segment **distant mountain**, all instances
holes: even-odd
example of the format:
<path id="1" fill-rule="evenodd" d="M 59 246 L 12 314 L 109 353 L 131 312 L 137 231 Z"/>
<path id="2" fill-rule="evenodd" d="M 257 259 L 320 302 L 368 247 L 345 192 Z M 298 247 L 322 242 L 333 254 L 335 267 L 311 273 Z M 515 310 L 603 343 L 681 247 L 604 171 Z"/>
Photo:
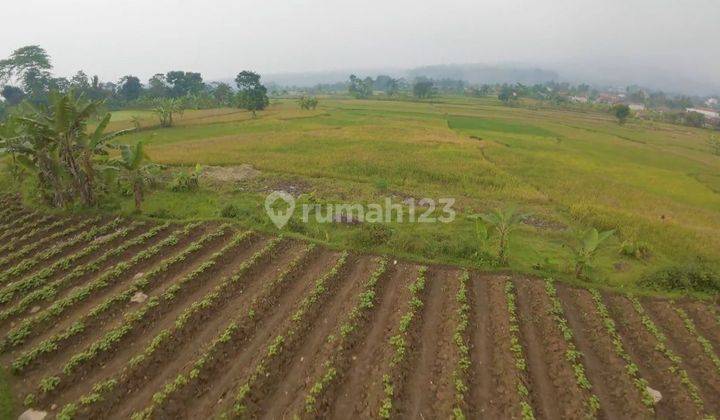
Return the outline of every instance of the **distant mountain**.
<path id="1" fill-rule="evenodd" d="M 382 69 L 354 69 L 330 71 L 263 74 L 263 83 L 272 83 L 283 86 L 310 87 L 319 84 L 328 84 L 347 81 L 350 74 L 355 74 L 362 78 L 368 76 L 375 77 L 380 74 L 385 74 L 394 77 L 403 77 L 409 80 L 419 77 L 426 77 L 436 79 L 449 79 L 462 80 L 472 84 L 517 83 L 530 84 L 558 80 L 559 76 L 556 72 L 537 68 L 506 66 L 494 66 L 479 64 L 451 64 L 426 66 L 409 69 L 386 68 Z"/>
<path id="2" fill-rule="evenodd" d="M 422 76 L 434 79 L 443 79 L 445 78 L 465 81 L 472 84 L 518 83 L 527 84 L 541 83 L 551 81 L 556 81 L 560 78 L 557 73 L 553 71 L 536 68 L 529 68 L 506 66 L 492 66 L 480 64 L 450 64 L 448 65 L 437 65 L 420 67 L 408 70 L 407 73 L 411 79 Z"/>

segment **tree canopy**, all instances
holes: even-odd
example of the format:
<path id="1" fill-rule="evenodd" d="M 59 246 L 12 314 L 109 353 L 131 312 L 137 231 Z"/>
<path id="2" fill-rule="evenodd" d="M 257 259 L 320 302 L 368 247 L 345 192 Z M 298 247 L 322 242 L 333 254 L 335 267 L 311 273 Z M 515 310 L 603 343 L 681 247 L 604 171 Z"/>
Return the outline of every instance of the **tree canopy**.
<path id="1" fill-rule="evenodd" d="M 265 109 L 266 106 L 269 105 L 269 99 L 267 95 L 267 88 L 260 83 L 260 75 L 251 71 L 242 71 L 236 76 L 235 80 L 238 91 L 237 98 L 239 107 L 253 112 L 254 116 L 256 111 Z"/>

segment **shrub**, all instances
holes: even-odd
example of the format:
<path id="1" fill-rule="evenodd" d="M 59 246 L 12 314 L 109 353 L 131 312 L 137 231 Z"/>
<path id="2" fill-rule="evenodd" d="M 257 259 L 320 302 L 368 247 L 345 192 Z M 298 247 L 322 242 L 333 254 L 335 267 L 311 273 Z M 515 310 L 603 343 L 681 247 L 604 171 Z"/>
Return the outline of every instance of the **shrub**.
<path id="1" fill-rule="evenodd" d="M 202 168 L 198 165 L 196 165 L 195 169 L 189 173 L 182 171 L 177 172 L 174 176 L 170 187 L 172 191 L 177 192 L 183 192 L 194 191 L 199 188 L 199 176 L 202 170 Z"/>
<path id="2" fill-rule="evenodd" d="M 656 290 L 675 291 L 716 293 L 720 292 L 720 274 L 716 268 L 712 267 L 703 261 L 699 260 L 683 265 L 671 266 L 660 269 L 652 273 L 644 275 L 638 284 Z"/>
<path id="3" fill-rule="evenodd" d="M 392 232 L 391 228 L 384 224 L 378 223 L 365 223 L 356 232 L 354 236 L 354 242 L 361 247 L 368 247 L 386 244 L 392 236 Z"/>
<path id="4" fill-rule="evenodd" d="M 223 207 L 220 211 L 220 216 L 226 218 L 235 218 L 239 215 L 239 211 L 237 207 L 232 204 L 227 204 L 227 205 Z"/>
<path id="5" fill-rule="evenodd" d="M 620 249 L 620 254 L 623 255 L 645 261 L 650 259 L 652 255 L 651 247 L 646 242 L 642 241 L 627 240 L 622 243 Z"/>

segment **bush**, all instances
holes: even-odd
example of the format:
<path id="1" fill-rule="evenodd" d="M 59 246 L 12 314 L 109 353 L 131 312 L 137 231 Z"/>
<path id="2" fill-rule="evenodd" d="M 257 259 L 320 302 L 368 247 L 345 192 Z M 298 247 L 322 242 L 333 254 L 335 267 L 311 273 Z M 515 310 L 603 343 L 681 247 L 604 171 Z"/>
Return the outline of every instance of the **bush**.
<path id="1" fill-rule="evenodd" d="M 196 173 L 189 174 L 184 172 L 179 172 L 175 174 L 171 183 L 170 189 L 175 192 L 185 192 L 194 191 L 198 189 L 199 185 L 198 177 Z"/>
<path id="2" fill-rule="evenodd" d="M 220 211 L 220 216 L 226 218 L 235 218 L 239 215 L 239 211 L 237 207 L 232 204 L 227 204 L 227 205 L 223 207 Z"/>
<path id="3" fill-rule="evenodd" d="M 354 242 L 361 247 L 369 247 L 386 244 L 392 236 L 392 229 L 386 225 L 379 223 L 366 223 L 356 230 L 354 237 Z"/>
<path id="4" fill-rule="evenodd" d="M 622 243 L 620 249 L 620 254 L 640 260 L 646 261 L 650 259 L 652 255 L 651 247 L 646 242 L 640 241 L 635 241 L 629 240 Z"/>
<path id="5" fill-rule="evenodd" d="M 699 260 L 688 264 L 680 266 L 674 266 L 666 267 L 652 273 L 643 276 L 639 283 L 642 286 L 656 290 L 715 293 L 720 292 L 720 273 L 714 268 L 703 261 Z"/>

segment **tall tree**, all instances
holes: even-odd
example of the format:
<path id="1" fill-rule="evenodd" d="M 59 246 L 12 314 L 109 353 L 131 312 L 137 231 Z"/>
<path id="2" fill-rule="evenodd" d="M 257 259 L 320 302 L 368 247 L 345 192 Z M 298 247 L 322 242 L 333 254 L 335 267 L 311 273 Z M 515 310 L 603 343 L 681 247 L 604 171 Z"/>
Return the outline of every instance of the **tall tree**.
<path id="1" fill-rule="evenodd" d="M 148 95 L 154 98 L 164 97 L 168 95 L 168 86 L 166 80 L 165 75 L 161 73 L 157 73 L 150 78 L 148 82 Z"/>
<path id="2" fill-rule="evenodd" d="M 433 80 L 424 79 L 422 80 L 417 80 L 413 86 L 413 94 L 416 98 L 425 99 L 432 97 L 435 93 L 435 88 Z"/>
<path id="3" fill-rule="evenodd" d="M 135 100 L 139 97 L 142 91 L 142 85 L 139 78 L 131 75 L 127 75 L 120 79 L 119 84 L 118 93 L 123 99 L 128 101 Z"/>
<path id="4" fill-rule="evenodd" d="M 5 85 L 0 93 L 5 100 L 6 103 L 10 106 L 14 106 L 19 104 L 25 97 L 25 93 L 21 88 L 9 85 Z"/>
<path id="5" fill-rule="evenodd" d="M 52 68 L 49 56 L 45 50 L 39 46 L 35 45 L 31 45 L 17 49 L 11 54 L 9 58 L 0 61 L 0 82 L 5 83 L 12 79 L 23 81 L 26 75 L 29 71 L 42 72 L 49 72 Z"/>
<path id="6" fill-rule="evenodd" d="M 176 71 L 171 71 L 166 74 L 165 79 L 166 82 L 169 86 L 171 96 L 176 98 L 185 96 L 191 94 L 199 94 L 205 87 L 201 74 L 192 72 Z"/>
<path id="7" fill-rule="evenodd" d="M 239 107 L 252 112 L 254 118 L 256 111 L 265 109 L 269 103 L 269 99 L 267 95 L 267 88 L 260 83 L 260 75 L 251 71 L 242 71 L 236 76 L 235 80 L 238 91 L 238 103 Z"/>
<path id="8" fill-rule="evenodd" d="M 349 77 L 349 82 L 348 89 L 350 94 L 359 99 L 363 99 L 368 98 L 372 96 L 373 86 L 373 82 L 371 78 L 361 79 L 352 73 Z"/>
<path id="9" fill-rule="evenodd" d="M 232 100 L 233 93 L 232 88 L 229 84 L 225 83 L 215 83 L 212 90 L 212 95 L 219 105 L 227 106 L 231 104 Z"/>

